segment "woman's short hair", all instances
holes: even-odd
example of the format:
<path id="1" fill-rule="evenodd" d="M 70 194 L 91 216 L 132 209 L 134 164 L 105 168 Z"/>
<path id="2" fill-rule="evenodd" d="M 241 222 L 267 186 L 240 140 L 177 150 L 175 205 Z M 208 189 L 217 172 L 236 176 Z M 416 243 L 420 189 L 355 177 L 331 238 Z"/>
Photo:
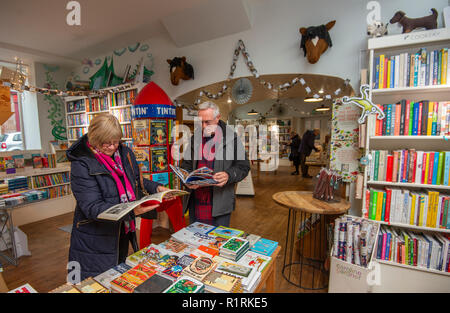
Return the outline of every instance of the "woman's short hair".
<path id="1" fill-rule="evenodd" d="M 88 136 L 89 142 L 92 146 L 96 147 L 101 145 L 105 143 L 109 143 L 114 140 L 121 140 L 123 135 L 120 123 L 114 115 L 107 113 L 101 113 L 93 118 L 89 125 L 88 132 Z"/>
<path id="2" fill-rule="evenodd" d="M 218 105 L 211 101 L 206 101 L 198 105 L 198 110 L 201 111 L 199 110 L 213 109 L 214 114 L 214 118 L 216 118 L 220 113 L 220 111 Z"/>

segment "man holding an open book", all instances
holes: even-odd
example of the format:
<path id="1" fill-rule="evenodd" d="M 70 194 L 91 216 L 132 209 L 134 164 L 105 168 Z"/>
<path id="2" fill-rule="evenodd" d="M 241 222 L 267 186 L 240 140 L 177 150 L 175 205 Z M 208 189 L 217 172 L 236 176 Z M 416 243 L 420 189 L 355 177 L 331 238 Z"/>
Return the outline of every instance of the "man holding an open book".
<path id="1" fill-rule="evenodd" d="M 242 143 L 232 128 L 227 126 L 220 118 L 220 112 L 218 107 L 215 103 L 208 101 L 199 105 L 198 115 L 201 120 L 201 136 L 199 136 L 199 130 L 195 132 L 190 141 L 190 143 L 185 152 L 181 167 L 189 172 L 202 167 L 206 167 L 214 170 L 213 179 L 217 181 L 217 184 L 209 185 L 187 184 L 186 186 L 192 191 L 187 204 L 191 223 L 197 221 L 216 226 L 229 226 L 231 214 L 235 207 L 235 184 L 241 181 L 247 176 L 250 169 L 250 164 L 245 154 L 245 151 Z"/>

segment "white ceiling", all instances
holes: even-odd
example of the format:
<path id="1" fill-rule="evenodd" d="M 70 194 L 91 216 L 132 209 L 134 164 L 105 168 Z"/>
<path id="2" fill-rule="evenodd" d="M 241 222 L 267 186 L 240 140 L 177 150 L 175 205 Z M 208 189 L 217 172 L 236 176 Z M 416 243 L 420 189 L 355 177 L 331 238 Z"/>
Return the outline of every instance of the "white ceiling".
<path id="1" fill-rule="evenodd" d="M 69 11 L 65 8 L 69 0 L 15 0 L 13 1 L 1 1 L 0 20 L 0 48 L 14 50 L 34 54 L 45 54 L 49 56 L 65 58 L 72 61 L 103 54 L 128 45 L 160 35 L 169 35 L 174 41 L 177 46 L 183 46 L 206 40 L 212 39 L 249 29 L 250 24 L 244 0 L 109 0 L 78 0 L 81 7 L 81 26 L 68 26 L 65 20 Z M 233 20 L 228 18 L 233 12 Z"/>

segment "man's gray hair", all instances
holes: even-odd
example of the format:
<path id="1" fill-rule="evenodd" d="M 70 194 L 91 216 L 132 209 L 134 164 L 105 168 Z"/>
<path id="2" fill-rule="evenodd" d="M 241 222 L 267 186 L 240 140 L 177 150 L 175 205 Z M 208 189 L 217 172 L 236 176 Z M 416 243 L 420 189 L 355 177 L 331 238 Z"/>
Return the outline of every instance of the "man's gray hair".
<path id="1" fill-rule="evenodd" d="M 210 101 L 206 101 L 198 105 L 198 110 L 200 110 L 213 109 L 214 113 L 214 118 L 216 118 L 220 113 L 219 107 L 214 102 Z"/>

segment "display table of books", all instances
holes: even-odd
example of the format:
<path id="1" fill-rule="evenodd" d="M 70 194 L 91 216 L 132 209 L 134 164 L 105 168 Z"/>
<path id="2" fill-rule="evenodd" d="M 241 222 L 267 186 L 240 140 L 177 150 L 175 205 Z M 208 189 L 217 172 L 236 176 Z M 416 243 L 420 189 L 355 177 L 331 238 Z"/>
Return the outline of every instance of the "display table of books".
<path id="1" fill-rule="evenodd" d="M 244 231 L 221 226 L 217 227 L 196 222 L 172 234 L 171 238 L 159 244 L 152 244 L 127 257 L 126 262 L 119 265 L 95 277 L 90 277 L 75 285 L 66 284 L 49 292 L 54 293 L 104 293 L 203 293 L 246 293 L 261 292 L 265 286 L 265 292 L 274 292 L 274 286 L 276 261 L 280 248 L 277 242 L 263 238 L 257 235 L 245 233 Z"/>
<path id="2" fill-rule="evenodd" d="M 290 283 L 301 288 L 310 290 L 325 289 L 328 285 L 328 279 L 324 265 L 325 264 L 327 245 L 327 225 L 330 221 L 325 217 L 343 214 L 350 208 L 350 203 L 344 200 L 333 202 L 326 202 L 314 198 L 312 192 L 306 191 L 286 191 L 276 193 L 272 196 L 273 200 L 278 204 L 289 209 L 289 213 L 288 222 L 286 230 L 286 245 L 282 273 L 283 277 Z"/>

